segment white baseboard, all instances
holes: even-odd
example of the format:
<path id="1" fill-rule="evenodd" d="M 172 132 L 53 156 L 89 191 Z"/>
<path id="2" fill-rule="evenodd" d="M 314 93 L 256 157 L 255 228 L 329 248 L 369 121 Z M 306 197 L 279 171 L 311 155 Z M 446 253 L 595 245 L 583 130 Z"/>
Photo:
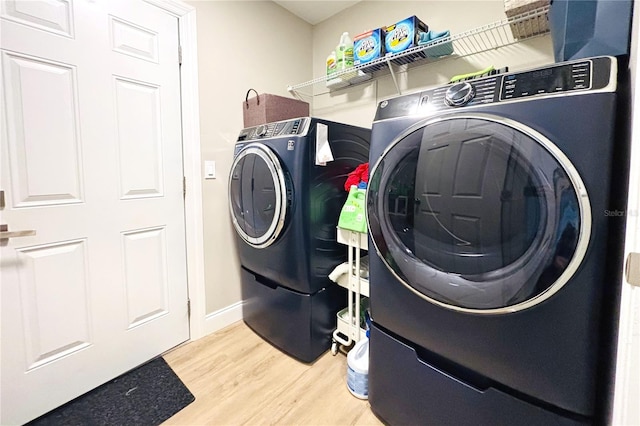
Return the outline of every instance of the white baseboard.
<path id="1" fill-rule="evenodd" d="M 228 326 L 238 321 L 242 320 L 242 306 L 243 302 L 240 301 L 236 303 L 214 312 L 206 315 L 205 320 L 205 325 L 204 330 L 206 335 L 210 334 Z"/>

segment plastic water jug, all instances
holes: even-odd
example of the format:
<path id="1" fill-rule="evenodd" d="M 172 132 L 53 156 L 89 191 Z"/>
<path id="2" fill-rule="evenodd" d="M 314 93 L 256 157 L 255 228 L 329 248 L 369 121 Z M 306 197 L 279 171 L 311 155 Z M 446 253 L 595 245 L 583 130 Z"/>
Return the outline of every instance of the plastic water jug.
<path id="1" fill-rule="evenodd" d="M 367 330 L 366 335 L 367 337 L 357 342 L 347 355 L 347 387 L 352 394 L 358 398 L 363 399 L 368 399 L 368 379 L 369 357 L 369 330 Z"/>

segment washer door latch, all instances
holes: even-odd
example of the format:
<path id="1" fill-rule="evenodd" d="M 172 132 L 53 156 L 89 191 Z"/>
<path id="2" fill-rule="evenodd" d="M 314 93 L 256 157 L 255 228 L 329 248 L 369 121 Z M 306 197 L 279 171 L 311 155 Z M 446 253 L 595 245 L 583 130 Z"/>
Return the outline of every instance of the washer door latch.
<path id="1" fill-rule="evenodd" d="M 640 253 L 632 252 L 628 256 L 626 261 L 625 270 L 625 275 L 626 281 L 630 284 L 634 286 L 640 287 Z"/>

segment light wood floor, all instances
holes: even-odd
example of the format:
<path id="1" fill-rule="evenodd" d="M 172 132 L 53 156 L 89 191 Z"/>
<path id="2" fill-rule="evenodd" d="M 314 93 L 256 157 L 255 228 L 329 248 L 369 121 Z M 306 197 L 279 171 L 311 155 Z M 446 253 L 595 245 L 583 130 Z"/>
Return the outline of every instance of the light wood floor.
<path id="1" fill-rule="evenodd" d="M 333 357 L 329 350 L 311 365 L 302 363 L 284 354 L 266 342 L 240 321 L 218 332 L 170 351 L 164 358 L 194 395 L 196 400 L 163 424 L 166 425 L 373 425 L 383 425 L 371 411 L 368 402 L 353 397 L 346 388 L 346 354 L 340 353 Z"/>

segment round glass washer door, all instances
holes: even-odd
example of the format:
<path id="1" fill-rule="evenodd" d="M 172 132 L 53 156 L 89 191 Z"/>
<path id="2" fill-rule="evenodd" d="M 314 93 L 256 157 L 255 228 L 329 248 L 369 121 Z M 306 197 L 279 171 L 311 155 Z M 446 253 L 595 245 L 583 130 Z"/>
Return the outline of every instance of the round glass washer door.
<path id="1" fill-rule="evenodd" d="M 284 172 L 276 155 L 266 145 L 259 143 L 251 143 L 244 147 L 235 158 L 232 164 L 229 182 L 229 197 L 231 217 L 236 231 L 245 242 L 256 248 L 265 248 L 275 242 L 284 228 L 287 211 L 287 190 Z"/>
<path id="2" fill-rule="evenodd" d="M 433 303 L 453 310 L 481 314 L 501 314 L 526 309 L 548 299 L 565 285 L 577 269 L 585 255 L 591 231 L 590 205 L 584 185 L 576 169 L 558 147 L 540 133 L 515 121 L 486 114 L 454 114 L 425 120 L 411 127 L 392 142 L 372 169 L 367 197 L 367 217 L 369 229 L 376 251 L 391 273 L 404 285 L 419 296 Z"/>

